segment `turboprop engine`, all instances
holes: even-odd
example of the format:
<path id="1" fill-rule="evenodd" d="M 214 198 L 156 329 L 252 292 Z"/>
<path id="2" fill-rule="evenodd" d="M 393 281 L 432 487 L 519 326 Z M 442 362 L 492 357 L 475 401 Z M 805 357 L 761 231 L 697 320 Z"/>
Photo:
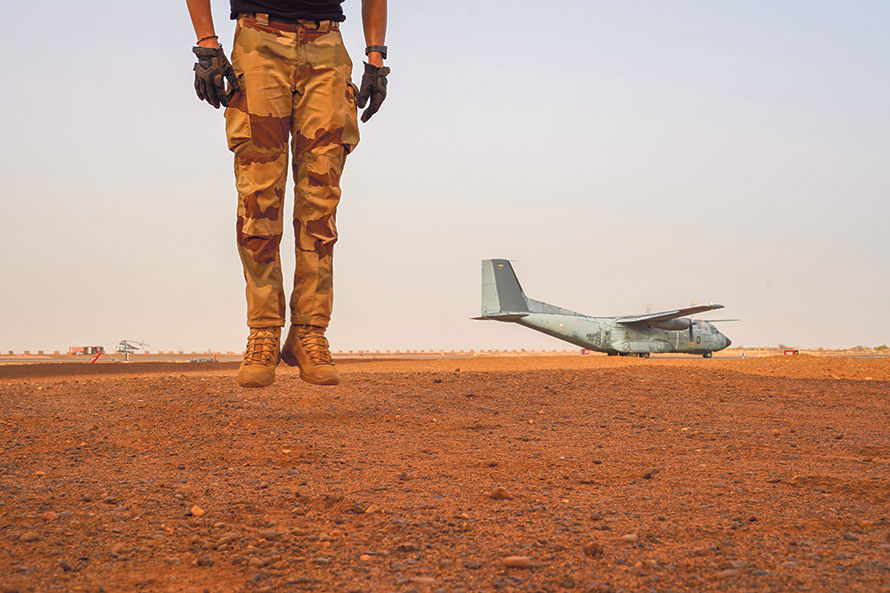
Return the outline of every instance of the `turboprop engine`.
<path id="1" fill-rule="evenodd" d="M 692 320 L 688 318 L 676 318 L 667 320 L 651 322 L 646 325 L 651 328 L 672 331 L 681 331 L 689 329 L 692 324 Z"/>

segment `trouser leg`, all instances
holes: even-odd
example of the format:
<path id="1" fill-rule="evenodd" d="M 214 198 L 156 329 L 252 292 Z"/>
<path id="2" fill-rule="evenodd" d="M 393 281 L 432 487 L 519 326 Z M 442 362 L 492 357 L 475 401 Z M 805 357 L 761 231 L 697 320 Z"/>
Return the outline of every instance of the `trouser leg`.
<path id="1" fill-rule="evenodd" d="M 290 302 L 292 323 L 328 327 L 333 305 L 333 248 L 337 240 L 336 213 L 341 194 L 340 179 L 347 155 L 359 141 L 355 99 L 355 88 L 351 81 L 352 64 L 338 30 L 327 31 L 304 31 L 303 46 L 304 61 L 300 66 L 293 103 L 292 126 L 293 175 L 295 186 L 295 199 L 293 220 L 296 244 L 296 261 L 294 287 Z"/>
<path id="2" fill-rule="evenodd" d="M 281 36 L 245 25 L 241 21 L 237 28 L 232 57 L 233 67 L 239 76 L 242 92 L 234 96 L 226 112 L 226 129 L 229 146 L 235 157 L 234 167 L 238 194 L 237 224 L 237 245 L 246 281 L 247 323 L 250 327 L 279 327 L 285 324 L 285 305 L 279 249 L 283 229 L 282 202 L 287 180 L 288 136 L 291 127 L 292 85 L 295 62 L 296 35 L 282 41 Z"/>

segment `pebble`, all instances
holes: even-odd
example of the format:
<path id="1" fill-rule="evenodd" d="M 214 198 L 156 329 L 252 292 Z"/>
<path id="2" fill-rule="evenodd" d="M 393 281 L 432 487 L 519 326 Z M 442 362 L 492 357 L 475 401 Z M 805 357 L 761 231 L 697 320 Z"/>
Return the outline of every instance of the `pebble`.
<path id="1" fill-rule="evenodd" d="M 261 537 L 267 540 L 272 541 L 277 540 L 284 536 L 286 532 L 275 530 L 268 529 L 270 530 L 265 530 L 261 532 Z"/>
<path id="2" fill-rule="evenodd" d="M 791 561 L 786 561 L 781 564 L 781 567 L 786 568 L 794 568 L 798 566 L 797 562 Z"/>
<path id="3" fill-rule="evenodd" d="M 54 520 L 58 518 L 58 514 L 52 511 L 46 511 L 39 516 L 45 520 L 50 521 Z"/>
<path id="4" fill-rule="evenodd" d="M 38 533 L 33 531 L 29 531 L 22 534 L 19 539 L 23 542 L 35 542 L 41 539 Z"/>
<path id="5" fill-rule="evenodd" d="M 511 499 L 512 497 L 508 490 L 503 487 L 497 487 L 487 494 L 488 497 L 494 500 L 502 500 Z"/>
<path id="6" fill-rule="evenodd" d="M 583 546 L 583 552 L 589 557 L 594 558 L 602 556 L 604 554 L 604 550 L 603 546 L 596 542 L 592 542 Z"/>
<path id="7" fill-rule="evenodd" d="M 374 557 L 368 554 L 362 554 L 359 558 L 360 561 L 365 562 L 370 562 L 373 558 Z"/>
<path id="8" fill-rule="evenodd" d="M 769 570 L 756 569 L 758 570 L 754 570 L 750 573 L 754 576 L 767 576 L 771 574 Z"/>
<path id="9" fill-rule="evenodd" d="M 415 577 L 411 580 L 417 584 L 427 585 L 431 585 L 435 584 L 435 579 L 430 577 Z"/>
<path id="10" fill-rule="evenodd" d="M 727 569 L 717 572 L 715 576 L 720 579 L 724 579 L 736 577 L 740 574 L 740 570 L 733 568 Z"/>
<path id="11" fill-rule="evenodd" d="M 380 507 L 376 504 L 372 504 L 364 510 L 364 514 L 371 514 L 380 511 Z"/>
<path id="12" fill-rule="evenodd" d="M 633 543 L 638 541 L 638 537 L 636 533 L 630 533 L 620 536 L 620 540 L 626 543 Z"/>
<path id="13" fill-rule="evenodd" d="M 525 556 L 506 556 L 502 561 L 503 565 L 507 568 L 531 568 L 532 564 L 531 560 Z"/>
<path id="14" fill-rule="evenodd" d="M 197 560 L 197 566 L 213 566 L 215 560 L 209 555 L 205 555 L 200 556 Z"/>
<path id="15" fill-rule="evenodd" d="M 879 549 L 887 551 L 890 551 L 890 544 L 881 544 L 878 546 L 878 550 Z"/>
<path id="16" fill-rule="evenodd" d="M 222 535 L 217 541 L 215 545 L 218 547 L 228 544 L 239 538 L 239 534 L 234 532 L 230 532 Z"/>
<path id="17" fill-rule="evenodd" d="M 196 517 L 200 517 L 204 515 L 205 511 L 195 504 L 190 510 L 192 516 Z"/>
<path id="18" fill-rule="evenodd" d="M 129 549 L 123 544 L 119 543 L 112 546 L 110 551 L 113 556 L 118 556 L 124 553 Z"/>
<path id="19" fill-rule="evenodd" d="M 59 563 L 59 567 L 65 572 L 69 572 L 75 570 L 75 567 L 67 561 L 62 559 Z"/>
<path id="20" fill-rule="evenodd" d="M 845 540 L 852 541 L 854 542 L 859 541 L 859 537 L 856 535 L 850 532 L 846 532 L 842 535 Z"/>
<path id="21" fill-rule="evenodd" d="M 746 567 L 747 567 L 748 563 L 746 561 L 740 560 L 734 560 L 730 562 L 731 567 L 737 569 L 742 569 Z"/>
<path id="22" fill-rule="evenodd" d="M 319 557 L 314 559 L 313 558 L 313 562 L 318 565 L 329 565 L 331 561 L 327 558 L 323 557 Z"/>

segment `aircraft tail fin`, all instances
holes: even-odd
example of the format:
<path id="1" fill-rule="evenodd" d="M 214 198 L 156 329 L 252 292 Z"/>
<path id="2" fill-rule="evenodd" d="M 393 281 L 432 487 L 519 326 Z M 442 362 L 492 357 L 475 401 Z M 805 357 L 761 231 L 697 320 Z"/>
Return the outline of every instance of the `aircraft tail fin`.
<path id="1" fill-rule="evenodd" d="M 506 321 L 515 321 L 524 317 L 530 313 L 529 302 L 523 291 L 510 262 L 505 259 L 491 259 L 482 261 L 482 317 L 476 319 L 494 319 Z"/>

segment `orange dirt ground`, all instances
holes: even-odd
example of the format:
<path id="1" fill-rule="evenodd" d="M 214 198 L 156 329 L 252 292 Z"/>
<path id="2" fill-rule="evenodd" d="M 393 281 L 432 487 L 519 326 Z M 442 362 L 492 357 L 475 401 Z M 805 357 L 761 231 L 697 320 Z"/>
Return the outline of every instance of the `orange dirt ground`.
<path id="1" fill-rule="evenodd" d="M 233 364 L 47 364 L 0 366 L 0 592 L 98 591 L 467 592 L 771 591 L 890 592 L 890 359 L 779 357 L 743 360 L 663 359 L 644 360 L 573 356 L 411 361 L 343 361 L 343 385 L 329 389 L 304 384 L 293 369 L 281 367 L 276 385 L 260 391 L 237 388 Z"/>

